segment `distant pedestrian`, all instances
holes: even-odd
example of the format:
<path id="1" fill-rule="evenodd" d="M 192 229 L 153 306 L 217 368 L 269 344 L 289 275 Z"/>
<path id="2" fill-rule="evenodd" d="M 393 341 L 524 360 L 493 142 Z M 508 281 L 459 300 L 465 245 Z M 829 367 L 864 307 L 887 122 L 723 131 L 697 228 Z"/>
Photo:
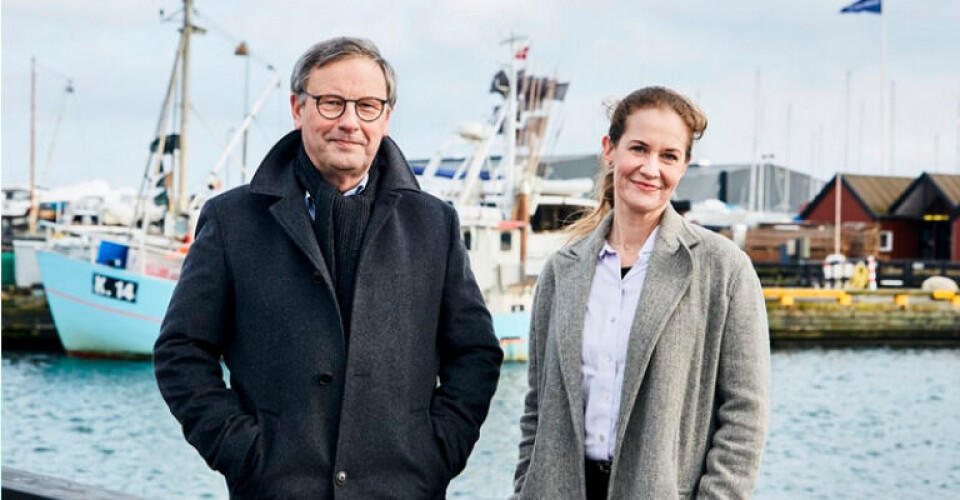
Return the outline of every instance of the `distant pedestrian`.
<path id="1" fill-rule="evenodd" d="M 496 388 L 502 356 L 487 309 L 471 271 L 454 208 L 421 191 L 400 149 L 386 134 L 396 99 L 396 82 L 393 69 L 368 39 L 336 38 L 312 46 L 298 61 L 292 74 L 290 103 L 296 130 L 280 140 L 266 156 L 249 186 L 238 187 L 207 202 L 154 350 L 155 369 L 160 390 L 188 440 L 211 466 L 225 476 L 232 498 L 267 499 L 443 499 L 449 481 L 464 468 Z M 221 358 L 230 372 L 230 386 L 224 385 Z"/>
<path id="2" fill-rule="evenodd" d="M 759 281 L 748 257 L 727 239 L 685 221 L 670 205 L 671 196 L 690 163 L 692 144 L 706 130 L 706 117 L 686 98 L 661 86 L 637 90 L 616 104 L 607 135 L 602 139 L 603 163 L 598 208 L 571 228 L 575 241 L 551 256 L 538 279 L 530 335 L 529 390 L 525 400 L 514 499 L 599 499 L 750 498 L 764 446 L 769 412 L 769 348 L 765 307 Z"/>

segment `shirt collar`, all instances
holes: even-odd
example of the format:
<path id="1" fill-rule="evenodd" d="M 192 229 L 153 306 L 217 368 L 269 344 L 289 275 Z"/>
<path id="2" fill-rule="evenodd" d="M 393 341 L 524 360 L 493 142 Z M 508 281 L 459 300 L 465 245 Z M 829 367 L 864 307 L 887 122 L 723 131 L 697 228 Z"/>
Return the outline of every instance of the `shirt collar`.
<path id="1" fill-rule="evenodd" d="M 649 235 L 642 248 L 638 251 L 638 256 L 652 253 L 655 242 L 659 229 L 659 223 Z M 602 260 L 607 257 L 617 254 L 616 250 L 611 246 L 608 240 L 604 240 L 603 245 L 598 254 L 598 260 Z"/>
<path id="2" fill-rule="evenodd" d="M 361 193 L 366 187 L 369 181 L 369 170 L 356 186 L 347 191 L 341 194 L 345 197 L 348 197 L 356 195 Z M 312 197 L 309 191 L 306 191 L 305 195 L 305 199 L 308 203 L 312 198 Z"/>
<path id="3" fill-rule="evenodd" d="M 365 189 L 367 184 L 369 180 L 369 169 L 367 172 L 357 185 L 349 190 L 343 193 L 342 192 L 343 196 L 347 197 L 359 194 Z"/>

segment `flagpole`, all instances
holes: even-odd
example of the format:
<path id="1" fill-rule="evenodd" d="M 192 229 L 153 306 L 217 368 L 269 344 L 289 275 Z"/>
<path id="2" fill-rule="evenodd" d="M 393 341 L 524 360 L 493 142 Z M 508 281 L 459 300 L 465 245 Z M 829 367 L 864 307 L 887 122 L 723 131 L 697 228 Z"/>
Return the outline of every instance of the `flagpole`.
<path id="1" fill-rule="evenodd" d="M 956 157 L 955 159 L 956 163 L 957 173 L 960 173 L 960 99 L 958 99 L 957 129 L 956 138 Z"/>
<path id="2" fill-rule="evenodd" d="M 842 222 L 841 207 L 842 200 L 841 200 L 843 185 L 842 175 L 839 171 L 836 175 L 834 188 L 835 192 L 835 210 L 834 233 L 834 254 L 841 254 L 841 238 L 840 234 Z"/>
<path id="3" fill-rule="evenodd" d="M 850 129 L 851 79 L 852 71 L 848 67 L 846 74 L 846 81 L 844 97 L 844 147 L 843 170 L 850 170 L 850 142 L 851 138 Z"/>
<path id="4" fill-rule="evenodd" d="M 883 170 L 886 175 L 891 175 L 890 140 L 891 131 L 890 116 L 889 89 L 887 83 L 888 61 L 887 34 L 887 16 L 883 11 L 887 9 L 881 8 L 880 16 L 881 18 L 881 38 L 882 60 L 881 74 L 883 125 L 882 152 L 882 162 Z M 885 2 L 889 5 L 889 0 Z"/>

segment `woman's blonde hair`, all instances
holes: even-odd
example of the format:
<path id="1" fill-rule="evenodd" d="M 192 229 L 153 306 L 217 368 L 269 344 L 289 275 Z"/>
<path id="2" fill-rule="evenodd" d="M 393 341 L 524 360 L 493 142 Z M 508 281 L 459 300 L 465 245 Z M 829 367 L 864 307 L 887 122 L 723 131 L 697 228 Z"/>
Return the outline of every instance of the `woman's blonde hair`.
<path id="1" fill-rule="evenodd" d="M 691 156 L 693 143 L 701 138 L 707 126 L 707 116 L 688 98 L 672 90 L 659 86 L 652 86 L 636 90 L 618 102 L 609 106 L 610 122 L 608 135 L 613 146 L 618 144 L 626 128 L 627 119 L 635 110 L 644 109 L 664 108 L 674 111 L 685 124 L 689 134 L 685 154 L 684 162 L 689 163 Z M 614 170 L 604 165 L 601 157 L 594 195 L 599 204 L 567 228 L 571 240 L 579 239 L 593 232 L 607 213 L 614 208 Z"/>

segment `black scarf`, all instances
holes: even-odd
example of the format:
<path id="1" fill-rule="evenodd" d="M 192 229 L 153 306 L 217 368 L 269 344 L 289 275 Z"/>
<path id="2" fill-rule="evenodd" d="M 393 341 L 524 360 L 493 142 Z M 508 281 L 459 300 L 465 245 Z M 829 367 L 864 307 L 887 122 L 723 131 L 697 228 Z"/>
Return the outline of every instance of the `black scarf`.
<path id="1" fill-rule="evenodd" d="M 298 182 L 311 196 L 315 213 L 314 224 L 316 237 L 333 282 L 341 315 L 345 335 L 348 342 L 357 265 L 359 261 L 363 237 L 375 199 L 379 166 L 376 158 L 371 166 L 367 184 L 359 194 L 346 197 L 328 183 L 314 166 L 301 145 L 295 164 L 295 171 Z"/>

